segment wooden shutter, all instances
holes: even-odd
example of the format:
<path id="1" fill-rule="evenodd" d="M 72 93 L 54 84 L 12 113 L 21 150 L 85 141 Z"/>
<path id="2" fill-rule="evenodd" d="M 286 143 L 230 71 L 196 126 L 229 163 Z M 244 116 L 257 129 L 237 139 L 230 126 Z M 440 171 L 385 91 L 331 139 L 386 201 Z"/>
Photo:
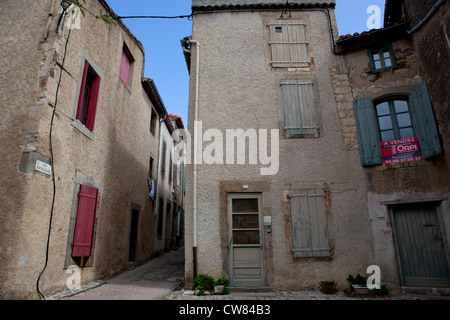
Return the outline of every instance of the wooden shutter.
<path id="1" fill-rule="evenodd" d="M 85 61 L 83 72 L 82 80 L 81 83 L 79 96 L 78 105 L 76 116 L 76 119 L 79 119 L 82 107 L 85 89 L 86 82 L 88 70 L 89 70 L 89 65 L 88 61 Z"/>
<path id="2" fill-rule="evenodd" d="M 355 113 L 360 149 L 362 165 L 367 166 L 382 164 L 382 159 L 380 143 L 378 135 L 377 121 L 372 101 L 369 99 L 355 99 L 354 102 Z"/>
<path id="3" fill-rule="evenodd" d="M 324 190 L 320 189 L 308 189 L 306 190 L 290 190 L 290 197 L 291 213 L 293 233 L 293 250 L 294 258 L 327 257 L 331 257 L 331 250 L 329 244 L 326 216 L 325 195 Z"/>
<path id="4" fill-rule="evenodd" d="M 272 56 L 272 67 L 309 67 L 310 63 L 307 51 L 308 42 L 306 40 L 305 32 L 306 24 L 301 21 L 288 21 L 282 20 L 280 21 L 273 21 L 269 23 L 271 52 Z"/>
<path id="5" fill-rule="evenodd" d="M 90 130 L 91 131 L 94 129 L 96 113 L 99 94 L 101 78 L 97 76 L 93 81 L 91 89 L 91 91 L 88 110 L 87 115 L 86 124 L 86 128 Z"/>
<path id="6" fill-rule="evenodd" d="M 78 207 L 75 228 L 74 237 L 72 245 L 72 257 L 91 257 L 95 222 L 97 202 L 98 198 L 98 190 L 97 188 L 81 185 L 78 197 Z"/>
<path id="7" fill-rule="evenodd" d="M 283 99 L 285 131 L 286 135 L 292 135 L 301 134 L 305 135 L 310 134 L 317 134 L 319 131 L 316 114 L 312 84 L 311 80 L 307 79 L 295 79 L 293 80 L 282 80 L 281 85 L 282 85 Z"/>
<path id="8" fill-rule="evenodd" d="M 122 57 L 120 73 L 120 75 L 124 82 L 128 85 L 129 77 L 130 66 L 131 62 L 125 50 L 123 50 Z"/>
<path id="9" fill-rule="evenodd" d="M 419 135 L 422 150 L 424 158 L 428 158 L 442 153 L 441 145 L 431 102 L 428 91 L 426 82 L 424 81 L 415 88 L 411 93 L 411 99 L 417 124 L 417 128 Z"/>

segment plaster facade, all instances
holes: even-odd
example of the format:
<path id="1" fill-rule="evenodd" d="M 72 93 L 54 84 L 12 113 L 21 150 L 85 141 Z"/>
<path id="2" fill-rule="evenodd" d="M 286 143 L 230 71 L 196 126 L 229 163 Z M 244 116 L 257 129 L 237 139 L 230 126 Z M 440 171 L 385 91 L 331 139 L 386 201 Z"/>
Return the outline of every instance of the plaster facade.
<path id="1" fill-rule="evenodd" d="M 360 165 L 359 152 L 355 147 L 349 147 L 343 136 L 333 85 L 334 70 L 344 70 L 345 62 L 342 57 L 334 55 L 330 47 L 330 22 L 337 37 L 333 3 L 318 1 L 307 3 L 309 10 L 304 7 L 304 1 L 290 1 L 291 7 L 284 7 L 285 1 L 273 1 L 265 8 L 254 1 L 235 1 L 230 5 L 222 1 L 207 2 L 211 7 L 202 8 L 203 1 L 193 1 L 194 12 L 192 40 L 190 46 L 192 57 L 190 61 L 191 89 L 189 113 L 189 128 L 194 128 L 194 119 L 202 122 L 202 131 L 198 133 L 198 145 L 203 138 L 203 147 L 209 146 L 203 135 L 210 129 L 218 129 L 225 137 L 227 129 L 279 130 L 279 168 L 275 175 L 261 176 L 262 163 L 251 164 L 247 153 L 245 164 L 227 163 L 224 151 L 222 164 L 198 164 L 194 176 L 194 165 L 187 165 L 187 189 L 192 189 L 196 178 L 197 200 L 186 196 L 186 283 L 192 285 L 195 267 L 198 274 L 205 273 L 217 278 L 230 276 L 226 195 L 234 193 L 259 193 L 262 198 L 265 284 L 275 290 L 295 290 L 305 288 L 317 288 L 319 281 L 334 279 L 340 288 L 347 287 L 346 277 L 350 274 L 365 273 L 368 266 L 374 263 L 373 234 L 366 201 L 365 173 Z M 319 189 L 324 191 L 331 255 L 326 258 L 295 258 L 292 249 L 292 223 L 289 190 Z M 297 137 L 285 134 L 284 127 L 282 80 L 303 79 L 311 79 L 319 129 L 316 134 Z M 269 23 L 274 20 L 301 21 L 306 24 L 307 53 L 311 63 L 306 67 L 272 68 L 270 53 Z M 197 256 L 194 264 L 193 236 L 195 231 L 197 240 Z M 198 87 L 196 86 L 197 54 L 199 63 Z M 196 226 L 194 227 L 194 206 L 196 211 Z M 194 99 L 198 89 L 198 100 Z M 260 132 L 258 139 L 264 139 Z"/>
<path id="2" fill-rule="evenodd" d="M 138 220 L 135 262 L 144 261 L 163 249 L 163 244 L 155 236 L 156 227 L 154 215 L 155 203 L 150 199 L 147 181 L 150 157 L 154 157 L 156 166 L 159 152 L 159 117 L 167 113 L 149 88 L 148 79 L 143 79 L 144 50 L 141 43 L 135 38 L 124 24 L 116 20 L 116 26 L 108 25 L 88 12 L 73 24 L 69 16 L 61 18 L 62 8 L 59 0 L 27 1 L 27 18 L 24 15 L 23 3 L 8 0 L 1 3 L 0 41 L 4 50 L 0 63 L 2 67 L 1 82 L 0 158 L 3 164 L 0 188 L 0 257 L 2 264 L 0 275 L 0 297 L 7 299 L 38 299 L 37 283 L 42 296 L 66 289 L 69 265 L 80 266 L 81 284 L 108 276 L 129 267 L 130 234 L 132 227 L 132 213 L 137 214 Z M 74 260 L 71 256 L 74 224 L 77 214 L 77 198 L 82 183 L 99 189 L 92 254 L 88 259 Z M 89 130 L 75 118 L 85 61 L 89 62 L 101 80 L 94 130 Z M 128 84 L 120 76 L 122 54 L 125 45 L 132 59 Z M 89 12 L 105 12 L 115 16 L 105 1 L 88 1 L 86 5 Z M 54 187 L 51 174 L 38 173 L 33 167 L 37 159 L 51 165 L 53 159 Z M 157 116 L 155 135 L 149 131 L 152 109 Z M 53 157 L 49 148 L 50 126 L 54 108 L 52 139 Z"/>

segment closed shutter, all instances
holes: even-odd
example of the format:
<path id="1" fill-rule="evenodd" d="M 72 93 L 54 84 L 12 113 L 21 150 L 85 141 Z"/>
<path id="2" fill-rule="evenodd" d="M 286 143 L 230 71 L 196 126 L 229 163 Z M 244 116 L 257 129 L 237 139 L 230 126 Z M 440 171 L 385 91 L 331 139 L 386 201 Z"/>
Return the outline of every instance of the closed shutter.
<path id="1" fill-rule="evenodd" d="M 376 118 L 372 101 L 369 99 L 355 99 L 354 102 L 355 113 L 360 149 L 362 165 L 367 166 L 382 164 L 382 160 L 381 149 L 378 134 L 378 130 L 376 122 Z"/>
<path id="2" fill-rule="evenodd" d="M 296 135 L 300 134 L 304 135 L 313 134 L 317 134 L 319 130 L 316 113 L 314 99 L 312 84 L 311 80 L 307 79 L 295 79 L 293 80 L 282 80 L 281 85 L 282 85 L 285 131 L 286 135 Z"/>
<path id="3" fill-rule="evenodd" d="M 436 124 L 430 97 L 428 91 L 426 82 L 424 81 L 415 88 L 411 93 L 411 99 L 417 124 L 417 128 L 419 135 L 422 150 L 424 158 L 429 158 L 433 156 L 441 154 L 442 152 L 438 131 Z"/>
<path id="4" fill-rule="evenodd" d="M 91 257 L 95 222 L 97 202 L 98 198 L 98 188 L 81 185 L 78 197 L 78 206 L 72 250 L 72 257 Z"/>
<path id="5" fill-rule="evenodd" d="M 329 244 L 326 216 L 325 195 L 324 190 L 320 189 L 309 189 L 305 190 L 290 190 L 290 200 L 293 235 L 293 250 L 294 258 L 331 257 L 331 250 Z"/>
<path id="6" fill-rule="evenodd" d="M 301 21 L 283 21 L 274 21 L 269 23 L 270 35 L 270 41 L 269 43 L 271 47 L 272 61 L 271 60 L 272 67 L 309 67 L 310 63 L 307 51 L 308 42 L 306 40 L 305 30 L 306 24 Z"/>

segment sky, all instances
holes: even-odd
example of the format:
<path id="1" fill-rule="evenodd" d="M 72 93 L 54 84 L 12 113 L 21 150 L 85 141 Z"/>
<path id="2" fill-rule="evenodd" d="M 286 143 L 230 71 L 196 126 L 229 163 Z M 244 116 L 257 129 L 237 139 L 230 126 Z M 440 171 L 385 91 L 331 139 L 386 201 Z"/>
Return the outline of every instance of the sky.
<path id="1" fill-rule="evenodd" d="M 184 38 L 192 34 L 192 21 L 186 19 L 124 19 L 123 21 L 137 38 L 142 42 L 146 55 L 144 76 L 154 80 L 159 92 L 168 112 L 181 116 L 186 128 L 187 124 L 189 89 L 189 75 L 180 42 Z M 375 5 L 379 7 L 381 12 L 381 27 L 384 19 L 384 6 L 385 0 L 336 0 L 336 17 L 338 25 L 339 35 L 353 34 L 357 32 L 368 31 L 371 25 L 377 21 L 373 19 L 374 10 L 367 13 L 369 7 Z M 191 0 L 106 0 L 117 15 L 122 16 L 150 15 L 155 16 L 170 16 L 189 15 L 191 11 Z"/>

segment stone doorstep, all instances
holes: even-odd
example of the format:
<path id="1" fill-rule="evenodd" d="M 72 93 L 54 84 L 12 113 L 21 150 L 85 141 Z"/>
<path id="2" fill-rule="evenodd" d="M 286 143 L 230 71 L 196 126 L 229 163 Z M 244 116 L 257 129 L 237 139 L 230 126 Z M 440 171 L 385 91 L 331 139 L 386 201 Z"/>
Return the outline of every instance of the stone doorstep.
<path id="1" fill-rule="evenodd" d="M 446 296 L 450 297 L 450 288 L 446 288 L 426 287 L 401 287 L 400 292 L 404 294 L 418 295 L 435 296 Z"/>

